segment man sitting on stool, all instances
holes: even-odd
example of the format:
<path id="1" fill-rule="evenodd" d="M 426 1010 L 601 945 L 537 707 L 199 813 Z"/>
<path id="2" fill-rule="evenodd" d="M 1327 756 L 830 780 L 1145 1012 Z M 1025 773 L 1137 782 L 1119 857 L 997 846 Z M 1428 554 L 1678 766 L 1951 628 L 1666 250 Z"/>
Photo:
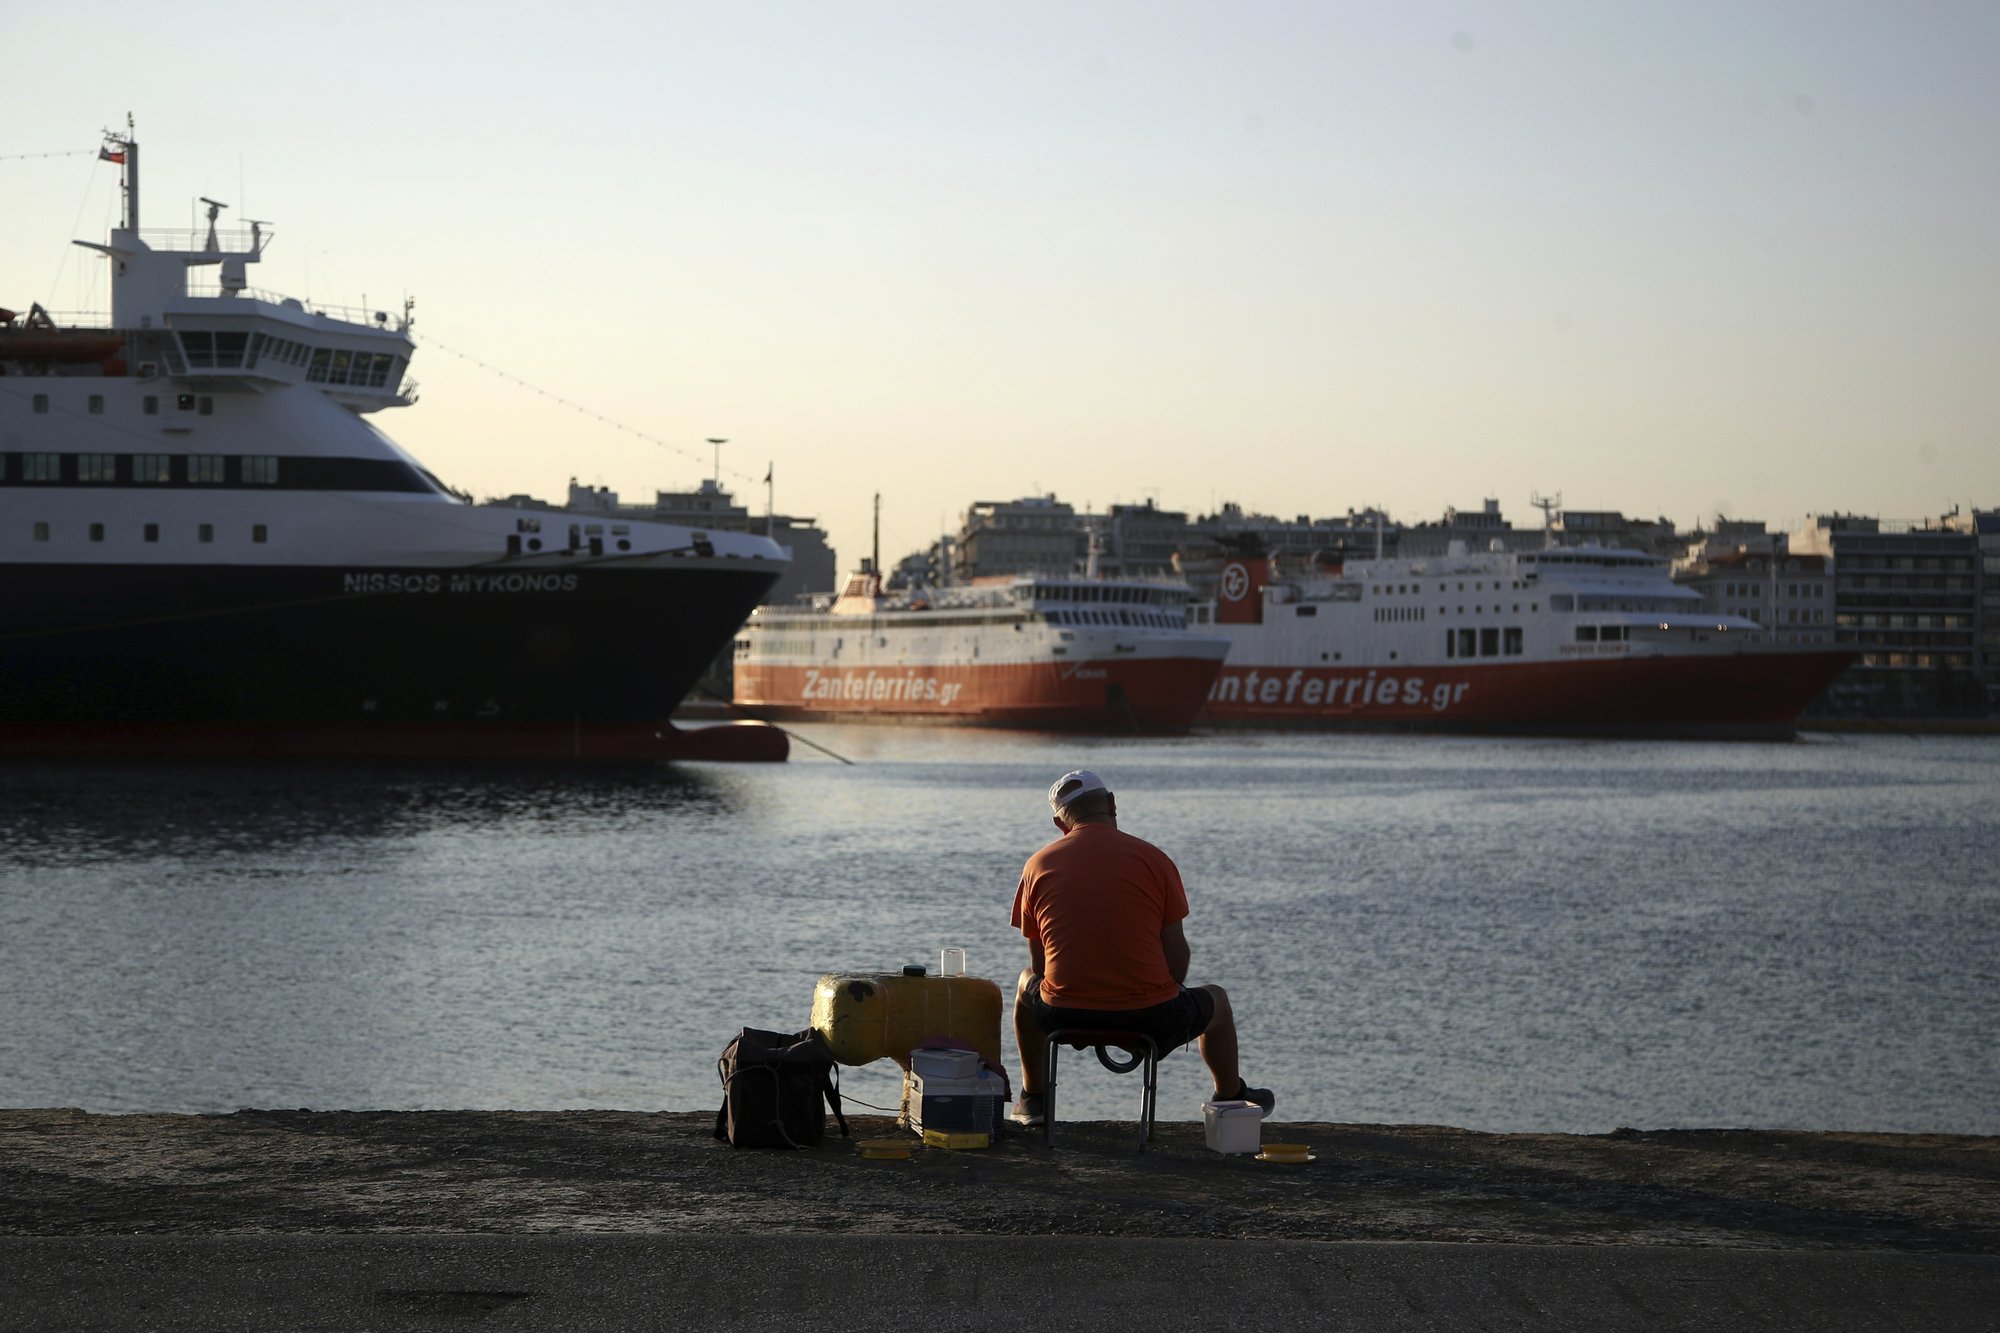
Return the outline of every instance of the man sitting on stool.
<path id="1" fill-rule="evenodd" d="M 1029 1126 L 1043 1124 L 1047 1033 L 1064 1027 L 1140 1031 L 1153 1039 L 1162 1055 L 1195 1039 L 1214 1082 L 1214 1100 L 1248 1100 L 1270 1112 L 1276 1099 L 1270 1090 L 1249 1087 L 1239 1074 L 1237 1034 L 1228 997 L 1220 986 L 1185 986 L 1191 952 L 1181 924 L 1189 911 L 1181 876 L 1171 859 L 1148 842 L 1117 830 L 1115 797 L 1092 771 L 1067 772 L 1049 789 L 1048 798 L 1060 837 L 1035 853 L 1024 866 L 1012 911 L 1012 922 L 1027 940 L 1030 963 L 1019 976 L 1013 1022 L 1022 1062 L 1022 1096 L 1011 1117 Z"/>

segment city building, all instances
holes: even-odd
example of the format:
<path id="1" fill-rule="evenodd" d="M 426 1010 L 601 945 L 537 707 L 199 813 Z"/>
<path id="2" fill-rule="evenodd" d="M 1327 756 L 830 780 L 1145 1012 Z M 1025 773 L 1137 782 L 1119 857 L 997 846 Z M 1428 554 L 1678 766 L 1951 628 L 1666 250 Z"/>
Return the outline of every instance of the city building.
<path id="1" fill-rule="evenodd" d="M 1491 550 L 1497 541 L 1504 550 L 1516 551 L 1540 549 L 1545 543 L 1545 534 L 1541 528 L 1516 528 L 1503 517 L 1498 499 L 1487 498 L 1478 511 L 1447 508 L 1440 521 L 1415 525 L 1403 530 L 1399 552 L 1406 557 L 1436 557 L 1448 554 L 1454 542 L 1462 542 L 1466 550 Z"/>
<path id="2" fill-rule="evenodd" d="M 956 574 L 961 579 L 1029 573 L 1068 573 L 1077 569 L 1087 550 L 1086 534 L 1072 506 L 1049 495 L 1001 502 L 980 500 L 968 508 L 958 539 Z"/>
<path id="3" fill-rule="evenodd" d="M 1629 518 L 1617 511 L 1560 510 L 1557 514 L 1553 525 L 1557 545 L 1595 544 L 1650 552 L 1656 555 L 1669 556 L 1676 554 L 1682 540 L 1674 524 L 1665 517 L 1649 520 Z"/>
<path id="4" fill-rule="evenodd" d="M 1142 505 L 1114 504 L 1101 521 L 1103 540 L 1100 555 L 1100 570 L 1123 577 L 1169 578 L 1174 576 L 1176 557 L 1181 554 L 1189 539 L 1189 521 L 1185 512 L 1161 510 L 1150 500 Z"/>
<path id="5" fill-rule="evenodd" d="M 1763 524 L 1730 523 L 1690 545 L 1687 554 L 1674 562 L 1674 578 L 1702 594 L 1704 607 L 1718 614 L 1741 616 L 1758 622 L 1779 642 L 1835 643 L 1835 580 L 1828 555 L 1791 552 L 1786 535 L 1765 533 Z"/>
<path id="6" fill-rule="evenodd" d="M 705 478 L 694 491 L 656 491 L 652 505 L 625 503 L 609 488 L 577 484 L 572 478 L 564 511 L 581 514 L 598 514 L 663 521 L 698 528 L 752 532 L 769 536 L 792 552 L 791 566 L 765 597 L 766 604 L 782 604 L 812 593 L 831 591 L 837 587 L 839 570 L 825 533 L 809 518 L 773 514 L 753 515 L 714 480 Z M 516 504 L 528 499 L 517 495 L 508 501 Z"/>
<path id="7" fill-rule="evenodd" d="M 1843 709 L 1875 715 L 1979 713 L 1988 706 L 1992 664 L 1982 658 L 1981 595 L 1982 555 L 1975 517 L 1954 514 L 1938 519 L 1888 523 L 1873 517 L 1840 514 L 1816 516 L 1789 540 L 1791 551 L 1828 556 L 1833 565 L 1835 642 L 1855 647 L 1860 657 L 1829 692 Z"/>
<path id="8" fill-rule="evenodd" d="M 1988 711 L 2000 711 L 2000 511 L 1988 510 L 1969 515 L 1979 557 L 1977 578 L 1979 588 L 1977 666 L 1985 691 Z"/>

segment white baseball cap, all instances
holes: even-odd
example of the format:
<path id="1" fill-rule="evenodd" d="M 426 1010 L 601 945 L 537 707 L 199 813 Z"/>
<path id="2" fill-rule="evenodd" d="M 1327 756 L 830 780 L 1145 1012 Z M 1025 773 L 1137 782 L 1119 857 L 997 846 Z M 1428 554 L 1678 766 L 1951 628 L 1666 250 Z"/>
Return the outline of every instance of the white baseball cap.
<path id="1" fill-rule="evenodd" d="M 1062 813 L 1068 805 L 1079 797 L 1092 792 L 1109 792 L 1108 788 L 1099 776 L 1089 770 L 1074 770 L 1063 775 L 1049 788 L 1048 798 L 1052 811 L 1058 814 Z"/>

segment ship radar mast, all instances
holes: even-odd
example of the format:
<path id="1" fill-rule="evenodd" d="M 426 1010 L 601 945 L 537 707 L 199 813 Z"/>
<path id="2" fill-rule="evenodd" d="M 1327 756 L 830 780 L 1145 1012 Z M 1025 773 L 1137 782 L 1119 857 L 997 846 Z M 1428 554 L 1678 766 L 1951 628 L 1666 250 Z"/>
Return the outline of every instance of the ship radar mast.
<path id="1" fill-rule="evenodd" d="M 220 252 L 220 247 L 217 237 L 216 225 L 220 212 L 229 205 L 202 195 L 198 201 L 207 206 L 206 216 L 208 225 L 204 249 L 209 252 Z"/>
<path id="2" fill-rule="evenodd" d="M 118 328 L 141 328 L 163 319 L 168 305 L 186 296 L 189 269 L 219 265 L 218 288 L 224 296 L 233 296 L 247 289 L 246 265 L 259 261 L 270 238 L 269 224 L 260 220 L 251 224 L 251 244 L 248 250 L 225 250 L 217 230 L 218 215 L 227 205 L 204 196 L 201 202 L 207 205 L 208 231 L 199 249 L 155 248 L 140 238 L 139 147 L 129 112 L 124 132 L 106 130 L 98 158 L 121 167 L 125 209 L 121 227 L 114 228 L 106 243 L 78 239 L 74 243 L 112 259 L 112 324 Z"/>
<path id="3" fill-rule="evenodd" d="M 1551 549 L 1555 546 L 1554 527 L 1554 514 L 1561 504 L 1561 495 L 1557 493 L 1551 497 L 1544 497 L 1538 493 L 1531 493 L 1531 505 L 1543 511 L 1544 521 L 1544 550 Z"/>

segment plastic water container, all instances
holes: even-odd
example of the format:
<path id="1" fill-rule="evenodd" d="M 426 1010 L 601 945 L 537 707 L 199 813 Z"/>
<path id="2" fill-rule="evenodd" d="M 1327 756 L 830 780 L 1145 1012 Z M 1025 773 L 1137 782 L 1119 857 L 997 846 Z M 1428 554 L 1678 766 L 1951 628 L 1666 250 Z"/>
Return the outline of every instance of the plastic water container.
<path id="1" fill-rule="evenodd" d="M 1248 1101 L 1229 1100 L 1203 1103 L 1206 1144 L 1213 1151 L 1234 1154 L 1255 1154 L 1261 1150 L 1261 1127 L 1264 1113 L 1261 1107 Z"/>
<path id="2" fill-rule="evenodd" d="M 907 1070 L 910 1053 L 927 1037 L 946 1034 L 968 1041 L 990 1060 L 1000 1061 L 1003 1004 L 999 986 L 989 978 L 909 976 L 893 973 L 831 973 L 820 977 L 813 998 L 811 1025 L 825 1037 L 837 1062 L 854 1067 L 887 1057 Z"/>

